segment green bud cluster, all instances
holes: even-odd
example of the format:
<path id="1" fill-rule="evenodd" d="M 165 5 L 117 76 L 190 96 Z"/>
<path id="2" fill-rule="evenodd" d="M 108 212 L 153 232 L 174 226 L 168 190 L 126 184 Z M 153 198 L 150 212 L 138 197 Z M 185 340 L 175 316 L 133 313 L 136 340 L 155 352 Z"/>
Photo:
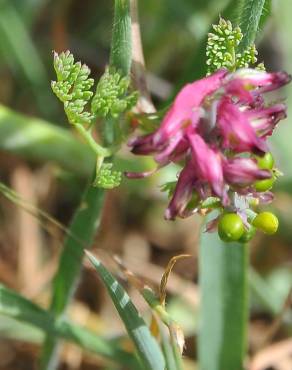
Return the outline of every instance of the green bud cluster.
<path id="1" fill-rule="evenodd" d="M 242 54 L 238 50 L 243 35 L 239 26 L 233 28 L 232 23 L 221 18 L 218 25 L 213 25 L 213 32 L 208 34 L 208 38 L 206 50 L 207 62 L 207 74 L 210 74 L 221 68 L 226 68 L 232 71 L 234 71 L 239 68 L 247 68 L 253 65 L 257 62 L 257 57 L 258 53 L 254 45 L 249 46 Z M 256 68 L 264 69 L 263 64 L 259 64 Z"/>
<path id="2" fill-rule="evenodd" d="M 98 171 L 94 182 L 94 186 L 100 187 L 106 189 L 112 189 L 120 185 L 122 178 L 122 174 L 120 171 L 114 170 L 112 169 L 113 165 L 112 163 L 103 163 L 101 167 Z"/>
<path id="3" fill-rule="evenodd" d="M 86 65 L 79 62 L 75 63 L 73 55 L 68 51 L 67 51 L 60 54 L 54 53 L 54 66 L 57 77 L 57 81 L 52 81 L 51 85 L 53 91 L 60 100 L 64 103 L 64 107 L 68 120 L 72 124 L 90 124 L 94 116 L 90 113 L 84 110 L 86 105 L 93 95 L 91 89 L 94 83 L 94 79 L 89 78 L 90 70 Z"/>
<path id="4" fill-rule="evenodd" d="M 115 118 L 127 110 L 131 109 L 137 102 L 138 96 L 137 91 L 127 95 L 128 87 L 129 89 L 130 79 L 127 77 L 123 77 L 116 71 L 111 68 L 107 68 L 105 72 L 99 81 L 97 85 L 96 92 L 92 100 L 91 107 L 92 113 L 104 117 L 111 116 Z"/>

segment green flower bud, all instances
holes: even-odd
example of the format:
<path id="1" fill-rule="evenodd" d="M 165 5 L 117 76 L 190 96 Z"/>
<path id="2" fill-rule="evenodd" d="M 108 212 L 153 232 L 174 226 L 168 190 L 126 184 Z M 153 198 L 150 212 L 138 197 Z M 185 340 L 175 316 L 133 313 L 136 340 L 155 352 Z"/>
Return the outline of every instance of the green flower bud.
<path id="1" fill-rule="evenodd" d="M 253 226 L 251 224 L 249 229 L 244 231 L 243 235 L 240 237 L 238 241 L 242 243 L 246 243 L 253 239 L 254 236 L 256 232 L 256 228 Z"/>
<path id="2" fill-rule="evenodd" d="M 269 179 L 267 179 L 256 181 L 254 184 L 255 190 L 259 192 L 264 192 L 269 190 L 273 187 L 275 180 L 274 176 Z"/>
<path id="3" fill-rule="evenodd" d="M 218 228 L 218 232 L 220 239 L 226 242 L 236 241 L 240 239 L 244 232 L 244 226 L 241 217 L 235 213 L 226 213 L 221 216 L 219 221 Z"/>
<path id="4" fill-rule="evenodd" d="M 253 225 L 260 230 L 267 234 L 271 235 L 275 233 L 276 233 L 279 223 L 277 218 L 273 213 L 269 212 L 263 212 L 259 214 L 258 214 L 253 221 Z"/>
<path id="5" fill-rule="evenodd" d="M 269 152 L 268 152 L 262 157 L 257 157 L 257 162 L 260 169 L 272 169 L 274 166 L 274 159 L 271 153 Z"/>

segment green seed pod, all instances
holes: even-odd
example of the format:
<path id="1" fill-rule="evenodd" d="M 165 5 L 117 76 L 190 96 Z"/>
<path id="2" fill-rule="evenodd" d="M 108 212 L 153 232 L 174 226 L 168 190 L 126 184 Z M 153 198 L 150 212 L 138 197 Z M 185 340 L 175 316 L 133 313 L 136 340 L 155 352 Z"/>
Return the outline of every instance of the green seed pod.
<path id="1" fill-rule="evenodd" d="M 244 231 L 243 235 L 240 237 L 238 241 L 242 243 L 246 243 L 253 239 L 254 236 L 256 232 L 256 228 L 253 226 L 251 224 L 249 229 Z"/>
<path id="2" fill-rule="evenodd" d="M 219 221 L 218 228 L 218 232 L 220 239 L 226 242 L 230 242 L 239 240 L 243 234 L 244 232 L 244 226 L 241 217 L 235 213 L 226 213 L 221 216 Z"/>
<path id="3" fill-rule="evenodd" d="M 253 226 L 254 226 L 265 233 L 271 235 L 275 233 L 277 231 L 279 223 L 277 218 L 273 213 L 269 212 L 263 212 L 259 214 L 258 214 L 253 221 Z"/>
<path id="4" fill-rule="evenodd" d="M 262 157 L 258 157 L 257 155 L 257 162 L 260 169 L 272 169 L 274 166 L 274 159 L 271 153 L 269 152 L 268 152 Z"/>
<path id="5" fill-rule="evenodd" d="M 257 181 L 254 184 L 255 190 L 259 192 L 264 192 L 270 190 L 273 186 L 275 181 L 275 177 L 273 175 L 271 178 Z"/>

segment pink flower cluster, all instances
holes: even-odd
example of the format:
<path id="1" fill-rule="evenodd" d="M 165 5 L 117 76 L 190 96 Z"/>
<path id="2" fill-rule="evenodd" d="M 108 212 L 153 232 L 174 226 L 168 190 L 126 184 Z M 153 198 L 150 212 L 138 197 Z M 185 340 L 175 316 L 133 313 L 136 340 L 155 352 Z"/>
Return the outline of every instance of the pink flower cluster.
<path id="1" fill-rule="evenodd" d="M 252 69 L 241 69 L 233 73 L 221 69 L 210 76 L 186 85 L 178 94 L 158 129 L 153 133 L 132 139 L 129 144 L 134 154 L 145 155 L 153 155 L 159 168 L 173 162 L 179 162 L 183 160 L 184 166 L 180 174 L 171 200 L 165 214 L 166 219 L 173 219 L 177 216 L 186 217 L 197 209 L 190 210 L 188 206 L 195 193 L 201 201 L 211 196 L 219 197 L 224 207 L 229 206 L 232 202 L 234 192 L 244 196 L 250 194 L 254 197 L 263 197 L 263 194 L 257 193 L 252 185 L 258 180 L 271 178 L 271 171 L 259 168 L 254 155 L 263 156 L 268 150 L 266 139 L 273 131 L 277 123 L 286 116 L 286 106 L 282 103 L 267 105 L 264 99 L 264 94 L 277 89 L 290 81 L 291 77 L 283 72 L 270 73 Z M 127 173 L 127 177 L 143 177 L 149 173 Z"/>

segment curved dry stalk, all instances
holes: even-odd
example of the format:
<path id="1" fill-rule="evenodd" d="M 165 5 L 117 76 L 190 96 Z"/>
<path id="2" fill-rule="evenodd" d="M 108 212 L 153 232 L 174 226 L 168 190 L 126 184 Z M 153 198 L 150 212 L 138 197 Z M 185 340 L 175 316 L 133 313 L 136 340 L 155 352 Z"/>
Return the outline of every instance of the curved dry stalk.
<path id="1" fill-rule="evenodd" d="M 140 27 L 138 13 L 138 7 L 137 0 L 130 0 L 131 25 L 132 39 L 132 77 L 135 88 L 139 91 L 140 95 L 136 108 L 139 112 L 148 113 L 152 113 L 156 111 L 156 109 L 151 99 L 147 84 L 145 63 L 142 44 L 141 37 Z"/>

